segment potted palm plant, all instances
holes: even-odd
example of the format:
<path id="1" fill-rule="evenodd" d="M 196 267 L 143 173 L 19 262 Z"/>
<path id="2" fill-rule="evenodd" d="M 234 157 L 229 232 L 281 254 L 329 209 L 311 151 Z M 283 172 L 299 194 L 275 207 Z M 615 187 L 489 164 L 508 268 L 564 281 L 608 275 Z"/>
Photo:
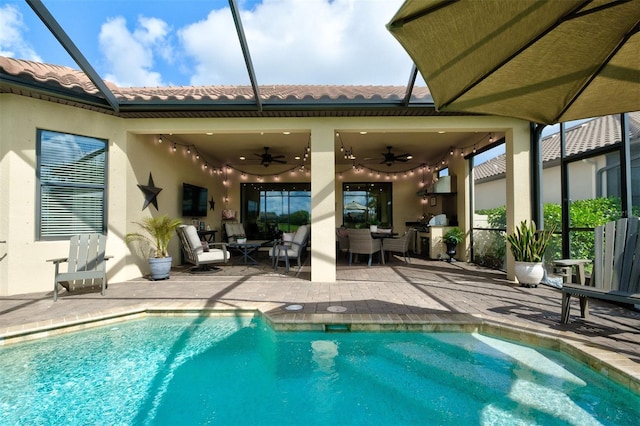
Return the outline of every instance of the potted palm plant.
<path id="1" fill-rule="evenodd" d="M 519 226 L 515 228 L 513 232 L 506 235 L 507 242 L 508 241 L 515 260 L 515 273 L 516 277 L 521 284 L 526 287 L 537 287 L 544 275 L 543 257 L 548 244 L 553 234 L 555 227 L 550 230 L 536 230 L 536 226 L 534 222 L 522 221 Z"/>
<path id="2" fill-rule="evenodd" d="M 463 241 L 464 237 L 464 234 L 459 227 L 455 227 L 447 231 L 443 236 L 443 242 L 445 243 L 448 256 L 449 256 L 448 262 L 452 262 L 455 255 L 457 251 L 457 245 Z"/>
<path id="3" fill-rule="evenodd" d="M 145 233 L 133 232 L 125 235 L 125 242 L 128 244 L 135 241 L 144 244 L 148 249 L 143 251 L 148 259 L 151 271 L 150 279 L 156 280 L 169 278 L 172 260 L 167 251 L 169 243 L 177 228 L 182 222 L 178 219 L 170 218 L 166 215 L 155 217 L 145 217 L 139 222 L 135 222 Z"/>

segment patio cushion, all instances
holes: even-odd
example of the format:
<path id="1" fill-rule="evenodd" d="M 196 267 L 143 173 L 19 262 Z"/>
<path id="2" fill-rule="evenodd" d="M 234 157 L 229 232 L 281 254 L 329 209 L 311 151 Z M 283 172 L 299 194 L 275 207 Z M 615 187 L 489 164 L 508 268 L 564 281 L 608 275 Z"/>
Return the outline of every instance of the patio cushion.
<path id="1" fill-rule="evenodd" d="M 192 248 L 198 255 L 204 251 L 202 245 L 201 241 L 198 235 L 196 228 L 193 226 L 186 226 L 185 229 L 185 234 L 189 242 L 189 244 Z"/>
<path id="2" fill-rule="evenodd" d="M 295 233 L 283 233 L 282 240 L 284 245 L 290 246 L 292 241 L 293 241 Z"/>
<path id="3" fill-rule="evenodd" d="M 232 237 L 240 235 L 246 236 L 245 230 L 243 225 L 244 224 L 235 222 L 233 223 L 225 223 L 225 228 L 227 237 Z"/>

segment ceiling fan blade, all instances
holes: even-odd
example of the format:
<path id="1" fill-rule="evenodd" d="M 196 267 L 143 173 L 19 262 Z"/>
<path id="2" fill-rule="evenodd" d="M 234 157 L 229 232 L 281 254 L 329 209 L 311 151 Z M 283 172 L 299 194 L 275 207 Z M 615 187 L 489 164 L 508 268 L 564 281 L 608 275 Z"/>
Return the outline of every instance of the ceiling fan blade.
<path id="1" fill-rule="evenodd" d="M 274 157 L 271 161 L 274 162 L 282 164 L 286 164 L 286 161 L 285 160 L 281 160 Z"/>
<path id="2" fill-rule="evenodd" d="M 276 156 L 271 156 L 272 159 L 276 159 L 283 158 L 286 156 L 284 155 L 274 155 Z"/>

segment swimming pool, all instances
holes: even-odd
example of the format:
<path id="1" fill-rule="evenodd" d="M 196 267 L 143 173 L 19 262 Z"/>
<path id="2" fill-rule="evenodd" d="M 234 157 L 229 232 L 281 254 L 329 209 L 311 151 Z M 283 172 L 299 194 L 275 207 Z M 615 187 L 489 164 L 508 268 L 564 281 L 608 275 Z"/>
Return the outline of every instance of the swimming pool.
<path id="1" fill-rule="evenodd" d="M 259 318 L 243 316 L 215 317 L 162 317 L 147 318 L 0 348 L 0 422 L 4 424 L 126 425 L 203 424 L 237 425 L 298 424 L 565 424 L 634 424 L 640 416 L 640 397 L 612 382 L 562 354 L 473 333 L 362 333 L 274 332 Z"/>

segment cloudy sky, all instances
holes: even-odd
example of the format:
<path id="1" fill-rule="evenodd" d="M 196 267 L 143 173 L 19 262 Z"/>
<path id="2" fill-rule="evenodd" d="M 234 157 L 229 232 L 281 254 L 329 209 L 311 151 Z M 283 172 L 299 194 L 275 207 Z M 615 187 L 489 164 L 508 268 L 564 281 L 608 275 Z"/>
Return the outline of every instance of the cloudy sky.
<path id="1" fill-rule="evenodd" d="M 223 0 L 43 0 L 44 4 L 64 29 L 102 78 L 122 86 L 215 85 L 245 85 L 250 83 L 228 2 Z M 406 53 L 385 27 L 402 4 L 401 0 L 237 0 L 257 79 L 260 85 L 285 84 L 406 85 L 409 79 L 412 62 Z M 0 55 L 79 68 L 25 2 L 0 0 Z"/>

